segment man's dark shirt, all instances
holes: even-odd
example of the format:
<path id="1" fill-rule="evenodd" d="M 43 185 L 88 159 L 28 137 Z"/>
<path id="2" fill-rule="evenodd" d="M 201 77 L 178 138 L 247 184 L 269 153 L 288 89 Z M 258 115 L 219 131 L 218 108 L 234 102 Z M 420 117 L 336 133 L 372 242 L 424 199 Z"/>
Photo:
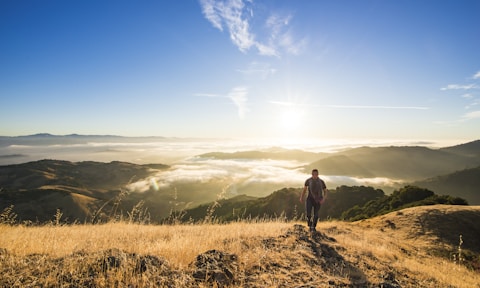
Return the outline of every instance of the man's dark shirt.
<path id="1" fill-rule="evenodd" d="M 323 196 L 323 190 L 327 188 L 326 187 L 325 183 L 322 179 L 318 178 L 314 179 L 312 176 L 305 181 L 305 186 L 308 186 L 308 197 L 312 199 L 319 200 L 324 197 Z"/>

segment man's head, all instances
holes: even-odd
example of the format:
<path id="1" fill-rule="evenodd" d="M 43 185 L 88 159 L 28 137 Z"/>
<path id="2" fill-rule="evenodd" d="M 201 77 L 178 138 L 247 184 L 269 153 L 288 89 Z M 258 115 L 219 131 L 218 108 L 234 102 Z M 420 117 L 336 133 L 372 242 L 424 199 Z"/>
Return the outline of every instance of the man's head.
<path id="1" fill-rule="evenodd" d="M 318 176 L 318 170 L 317 169 L 313 169 L 312 172 L 312 177 L 317 178 Z"/>

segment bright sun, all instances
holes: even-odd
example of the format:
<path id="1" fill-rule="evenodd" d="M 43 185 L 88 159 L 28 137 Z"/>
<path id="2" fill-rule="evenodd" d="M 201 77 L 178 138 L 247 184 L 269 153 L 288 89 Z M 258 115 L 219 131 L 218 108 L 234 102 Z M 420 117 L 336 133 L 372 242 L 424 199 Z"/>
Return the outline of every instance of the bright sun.
<path id="1" fill-rule="evenodd" d="M 304 123 L 303 124 L 304 112 L 299 109 L 297 109 L 293 107 L 284 107 L 280 113 L 280 123 L 282 128 L 290 131 L 292 130 L 299 129 Z"/>

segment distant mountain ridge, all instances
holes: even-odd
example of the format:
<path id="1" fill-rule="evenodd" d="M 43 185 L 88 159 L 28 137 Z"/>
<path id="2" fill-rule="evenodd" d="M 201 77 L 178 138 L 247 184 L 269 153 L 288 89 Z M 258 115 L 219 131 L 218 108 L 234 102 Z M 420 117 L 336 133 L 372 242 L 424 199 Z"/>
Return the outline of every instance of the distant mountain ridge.
<path id="1" fill-rule="evenodd" d="M 366 147 L 356 148 L 332 155 L 311 163 L 304 168 L 306 172 L 314 168 L 318 168 L 321 174 L 328 175 L 345 175 L 368 178 L 371 177 L 386 177 L 394 179 L 418 180 L 452 172 L 455 171 L 475 167 L 480 165 L 480 154 L 453 153 L 446 149 L 440 150 L 436 150 L 425 147 L 415 146 L 400 147 L 392 146 L 390 147 Z M 463 151 L 461 147 L 456 151 Z"/>
<path id="2" fill-rule="evenodd" d="M 464 198 L 471 204 L 476 205 L 480 205 L 480 166 L 477 167 L 458 171 L 447 174 L 434 177 L 419 181 L 413 182 L 412 185 L 424 187 L 437 192 L 439 194 L 449 194 Z"/>
<path id="3" fill-rule="evenodd" d="M 130 181 L 142 179 L 161 169 L 165 169 L 169 166 L 158 164 L 139 165 L 116 161 L 108 163 L 103 163 L 90 161 L 80 162 L 74 162 L 55 160 L 42 160 L 21 164 L 0 166 L 0 210 L 13 204 L 16 212 L 20 216 L 20 220 L 43 221 L 50 219 L 57 209 L 61 209 L 66 217 L 73 221 L 77 219 L 81 221 L 88 219 L 104 204 L 119 196 L 122 190 Z M 122 200 L 126 207 L 133 206 L 145 196 L 133 194 L 125 196 Z"/>
<path id="4" fill-rule="evenodd" d="M 308 152 L 298 149 L 291 150 L 291 149 L 278 148 L 272 147 L 271 149 L 259 151 L 257 150 L 244 151 L 232 152 L 212 152 L 199 155 L 198 157 L 220 159 L 220 160 L 233 159 L 260 159 L 283 160 L 308 161 L 312 159 L 317 159 L 329 154 L 325 153 Z"/>
<path id="5" fill-rule="evenodd" d="M 466 143 L 457 145 L 450 147 L 441 148 L 440 150 L 456 153 L 464 155 L 477 157 L 480 156 L 480 140 L 470 142 Z"/>
<path id="6" fill-rule="evenodd" d="M 132 142 L 152 141 L 157 140 L 162 140 L 166 137 L 129 137 L 113 135 L 83 135 L 79 134 L 57 135 L 46 133 L 38 133 L 38 134 L 19 136 L 0 136 L 0 147 L 4 147 L 12 145 L 40 145 L 38 146 L 47 145 L 70 144 L 85 144 L 89 142 L 96 141 L 102 142 L 103 141 L 117 141 L 121 140 L 123 141 L 128 140 Z"/>
<path id="7" fill-rule="evenodd" d="M 148 186 L 148 177 L 169 166 L 160 164 L 140 165 L 115 161 L 108 163 L 87 161 L 75 162 L 52 160 L 42 160 L 21 164 L 0 166 L 0 210 L 11 204 L 28 219 L 44 220 L 51 218 L 57 208 L 62 208 L 70 219 L 84 220 L 108 201 L 112 201 L 131 180 L 146 180 L 147 192 L 127 194 L 122 201 L 124 212 L 142 200 L 154 219 L 165 217 L 174 206 L 179 209 L 191 208 L 214 199 L 221 188 L 232 184 L 230 179 L 218 179 L 206 181 L 176 182 L 173 187 L 160 191 Z M 378 177 L 389 177 L 395 179 L 404 179 L 413 185 L 430 189 L 438 194 L 445 194 L 464 198 L 471 204 L 480 204 L 480 194 L 477 188 L 480 177 L 480 165 L 479 140 L 455 146 L 435 150 L 419 146 L 363 147 L 350 149 L 335 153 L 315 153 L 299 150 L 291 150 L 275 147 L 261 151 L 242 151 L 230 153 L 211 152 L 197 157 L 220 159 L 260 159 L 295 160 L 307 162 L 311 158 L 318 158 L 302 167 L 305 174 L 309 174 L 311 168 L 319 168 L 321 175 L 333 175 L 371 178 Z M 263 195 L 268 195 L 275 190 L 266 185 L 261 187 Z M 56 136 L 41 134 L 34 137 L 52 139 Z M 286 197 L 286 203 L 296 203 L 297 199 Z M 109 202 L 106 208 L 111 208 L 114 202 Z M 74 134 L 70 139 L 78 138 Z M 336 186 L 328 185 L 332 190 Z"/>
<path id="8" fill-rule="evenodd" d="M 310 163 L 302 167 L 305 173 L 309 173 L 314 168 L 319 169 L 321 175 L 346 176 L 365 178 L 385 177 L 406 182 L 420 181 L 424 179 L 480 166 L 480 139 L 460 145 L 438 149 L 433 149 L 422 146 L 407 146 L 363 147 L 348 149 L 340 152 L 330 153 L 316 153 L 299 150 L 287 150 L 261 151 L 257 150 L 230 152 L 212 152 L 199 155 L 198 157 L 210 158 L 223 160 L 228 159 L 261 159 L 284 160 L 295 160 Z"/>

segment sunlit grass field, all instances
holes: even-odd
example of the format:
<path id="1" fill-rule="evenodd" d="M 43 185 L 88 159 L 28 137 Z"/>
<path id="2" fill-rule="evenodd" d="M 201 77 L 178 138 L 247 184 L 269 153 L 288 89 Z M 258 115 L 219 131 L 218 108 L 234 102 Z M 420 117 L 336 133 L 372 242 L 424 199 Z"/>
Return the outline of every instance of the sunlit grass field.
<path id="1" fill-rule="evenodd" d="M 51 225 L 35 227 L 0 225 L 0 239 L 1 287 L 205 287 L 220 286 L 243 287 L 292 287 L 304 285 L 311 287 L 377 287 L 396 284 L 400 287 L 480 287 L 480 274 L 450 260 L 431 255 L 426 248 L 430 243 L 417 240 L 407 240 L 395 234 L 353 223 L 335 221 L 318 223 L 318 235 L 310 235 L 303 227 L 303 223 L 270 221 L 253 223 L 241 222 L 226 224 L 155 225 L 142 225 L 123 223 L 111 223 L 99 225 Z M 227 270 L 222 263 L 207 269 L 224 270 L 201 279 L 194 277 L 200 268 L 194 265 L 201 254 L 212 250 L 221 251 L 226 262 L 233 261 Z"/>
<path id="2" fill-rule="evenodd" d="M 208 250 L 215 249 L 225 250 L 235 254 L 241 254 L 247 259 L 255 253 L 254 249 L 243 251 L 239 240 L 253 240 L 259 237 L 275 237 L 285 232 L 293 224 L 276 222 L 266 223 L 252 223 L 241 222 L 228 224 L 170 225 L 155 226 L 151 225 L 141 225 L 122 223 L 114 223 L 98 225 L 49 226 L 39 227 L 5 226 L 0 226 L 0 232 L 2 236 L 0 240 L 0 247 L 7 249 L 9 253 L 19 256 L 26 256 L 30 254 L 44 254 L 55 258 L 67 256 L 77 251 L 91 253 L 114 248 L 131 253 L 163 256 L 175 269 L 183 269 L 199 254 Z"/>

